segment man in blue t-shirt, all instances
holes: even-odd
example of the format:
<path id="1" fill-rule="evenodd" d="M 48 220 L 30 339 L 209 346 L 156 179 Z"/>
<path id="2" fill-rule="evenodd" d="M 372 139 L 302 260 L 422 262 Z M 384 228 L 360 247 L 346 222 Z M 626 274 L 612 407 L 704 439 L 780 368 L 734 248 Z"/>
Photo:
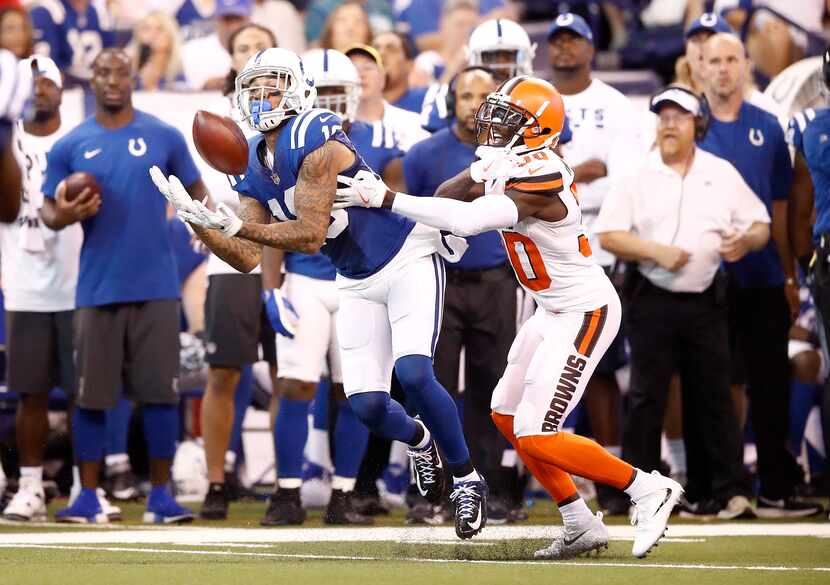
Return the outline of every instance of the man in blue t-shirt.
<path id="1" fill-rule="evenodd" d="M 794 488 L 801 480 L 801 472 L 787 446 L 789 391 L 788 335 L 792 318 L 798 314 L 799 300 L 794 260 L 787 234 L 787 198 L 794 173 L 782 128 L 774 116 L 745 101 L 743 95 L 748 68 L 743 45 L 736 36 L 726 33 L 716 33 L 704 45 L 705 92 L 711 108 L 711 122 L 700 147 L 731 162 L 766 207 L 772 219 L 772 238 L 766 247 L 726 266 L 732 281 L 730 316 L 732 320 L 733 353 L 732 384 L 746 384 L 751 404 L 752 424 L 756 439 L 760 485 L 757 513 L 763 516 L 805 516 L 816 512 L 818 508 L 795 499 Z M 726 242 L 732 234 L 724 234 Z"/>
<path id="2" fill-rule="evenodd" d="M 458 397 L 461 350 L 465 349 L 465 384 L 462 419 L 466 436 L 477 439 L 469 443 L 474 458 L 482 467 L 491 487 L 491 498 L 488 502 L 488 513 L 491 520 L 507 521 L 509 513 L 516 519 L 521 510 L 521 493 L 516 493 L 510 472 L 516 469 L 502 466 L 502 453 L 509 447 L 495 426 L 490 423 L 490 405 L 492 393 L 506 366 L 509 349 L 516 334 L 516 286 L 499 233 L 491 231 L 466 238 L 470 247 L 459 262 L 446 268 L 446 288 L 442 328 L 435 354 L 435 369 L 437 378 L 449 391 Z M 492 74 L 481 68 L 468 68 L 457 75 L 452 102 L 454 123 L 413 146 L 403 158 L 403 168 L 407 192 L 413 195 L 431 197 L 442 183 L 468 168 L 476 159 L 475 112 L 497 85 Z"/>
<path id="3" fill-rule="evenodd" d="M 795 151 L 795 175 L 789 201 L 789 213 L 790 239 L 793 250 L 805 274 L 810 274 L 812 294 L 823 324 L 826 339 L 830 338 L 830 272 L 828 262 L 830 258 L 830 138 L 830 106 L 817 109 L 809 108 L 796 114 L 789 123 L 787 139 Z M 830 377 L 824 384 L 823 429 L 830 429 Z M 822 63 L 822 76 L 826 91 L 830 92 L 830 46 L 824 52 Z M 830 432 L 824 431 L 826 450 L 830 453 Z"/>
<path id="4" fill-rule="evenodd" d="M 56 143 L 49 154 L 44 188 L 43 222 L 56 231 L 81 220 L 84 234 L 76 296 L 76 352 L 77 408 L 73 419 L 76 455 L 80 463 L 82 491 L 70 507 L 55 514 L 58 521 L 86 523 L 104 520 L 96 494 L 100 463 L 106 441 L 105 410 L 116 406 L 122 386 L 126 395 L 142 405 L 149 456 L 151 488 L 144 521 L 167 524 L 192 520 L 193 513 L 177 504 L 168 490 L 169 470 L 178 437 L 179 285 L 163 200 L 159 200 L 146 169 L 154 164 L 180 176 L 190 193 L 201 199 L 207 193 L 181 133 L 153 116 L 132 108 L 133 70 L 131 59 L 120 49 L 105 49 L 93 60 L 91 86 L 96 98 L 96 113 Z M 69 202 L 64 179 L 79 171 L 94 176 L 101 193 L 86 188 Z"/>

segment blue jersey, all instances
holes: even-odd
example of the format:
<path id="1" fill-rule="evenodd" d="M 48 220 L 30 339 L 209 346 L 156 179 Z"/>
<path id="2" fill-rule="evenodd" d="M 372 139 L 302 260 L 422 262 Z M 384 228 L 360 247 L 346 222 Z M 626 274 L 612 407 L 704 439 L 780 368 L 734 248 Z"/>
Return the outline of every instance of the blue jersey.
<path id="1" fill-rule="evenodd" d="M 174 299 L 180 297 L 177 270 L 166 214 L 166 200 L 158 192 L 149 175 L 148 169 L 156 164 L 165 175 L 175 174 L 187 186 L 201 178 L 183 136 L 179 131 L 147 113 L 135 111 L 133 120 L 123 128 L 111 129 L 100 126 L 92 116 L 55 143 L 47 157 L 47 170 L 43 191 L 45 196 L 54 198 L 58 183 L 72 173 L 83 171 L 93 175 L 101 189 L 102 204 L 97 214 L 82 222 L 84 235 L 76 297 L 78 307 L 163 299 Z"/>
<path id="2" fill-rule="evenodd" d="M 358 121 L 350 124 L 347 134 L 349 139 L 352 143 L 369 168 L 380 174 L 384 172 L 388 164 L 396 158 L 403 156 L 403 152 L 399 147 L 393 132 L 380 121 L 370 124 Z M 336 269 L 327 256 L 321 253 L 310 255 L 294 253 L 287 253 L 285 257 L 285 272 L 296 273 L 322 280 L 333 280 L 336 275 Z"/>
<path id="3" fill-rule="evenodd" d="M 450 127 L 437 132 L 430 137 L 416 144 L 408 151 L 403 160 L 403 168 L 408 194 L 419 196 L 433 196 L 439 185 L 469 167 L 476 159 L 475 152 L 476 146 L 461 142 Z M 490 231 L 466 238 L 469 248 L 455 266 L 461 269 L 473 270 L 490 268 L 505 264 L 507 257 L 498 231 Z"/>
<path id="4" fill-rule="evenodd" d="M 197 2 L 193 0 L 183 0 L 175 13 L 175 18 L 179 26 L 180 37 L 183 42 L 206 36 L 212 33 L 214 29 L 213 18 L 213 13 L 204 11 L 209 5 L 203 2 Z"/>
<path id="5" fill-rule="evenodd" d="M 773 200 L 787 200 L 793 176 L 792 163 L 783 130 L 775 116 L 745 101 L 739 112 L 738 119 L 733 122 L 723 122 L 713 118 L 700 147 L 709 152 L 730 162 L 739 172 L 748 185 L 764 204 L 771 217 Z M 784 274 L 774 242 L 771 238 L 766 247 L 760 251 L 750 253 L 737 262 L 726 264 L 741 288 L 783 286 Z"/>
<path id="6" fill-rule="evenodd" d="M 420 87 L 418 88 L 411 88 L 398 99 L 392 105 L 412 112 L 419 113 L 422 111 L 428 88 L 424 87 Z"/>
<path id="7" fill-rule="evenodd" d="M 39 0 L 30 8 L 36 52 L 51 57 L 60 69 L 72 79 L 86 81 L 92 77 L 91 66 L 94 59 L 103 48 L 113 46 L 115 42 L 115 35 L 111 28 L 106 10 L 96 2 L 90 1 L 84 13 L 77 13 L 68 0 Z"/>
<path id="8" fill-rule="evenodd" d="M 242 195 L 256 199 L 279 221 L 295 220 L 294 191 L 302 163 L 306 156 L 321 147 L 329 140 L 337 140 L 355 153 L 355 163 L 343 172 L 342 176 L 353 177 L 359 170 L 369 170 L 368 166 L 344 132 L 340 118 L 329 110 L 312 109 L 285 122 L 279 132 L 275 149 L 274 169 L 266 161 L 265 135 L 259 134 L 249 141 L 249 158 L 246 175 L 233 178 L 233 188 Z M 400 251 L 415 223 L 388 210 L 353 207 L 343 210 L 333 210 L 325 244 L 321 250 L 332 262 L 340 275 L 356 279 L 368 277 L 383 268 Z"/>
<path id="9" fill-rule="evenodd" d="M 787 135 L 788 142 L 803 156 L 809 169 L 813 184 L 816 217 L 813 229 L 814 240 L 817 244 L 821 234 L 830 232 L 830 108 L 816 110 L 810 108 L 798 113 L 790 120 Z"/>
<path id="10" fill-rule="evenodd" d="M 398 25 L 414 39 L 418 39 L 422 35 L 438 32 L 440 19 L 445 1 L 441 0 L 413 0 L 409 2 L 395 3 L 397 9 L 398 4 L 405 5 L 403 9 L 396 10 L 396 18 Z M 504 7 L 506 0 L 478 0 L 479 14 L 484 15 L 495 9 Z"/>

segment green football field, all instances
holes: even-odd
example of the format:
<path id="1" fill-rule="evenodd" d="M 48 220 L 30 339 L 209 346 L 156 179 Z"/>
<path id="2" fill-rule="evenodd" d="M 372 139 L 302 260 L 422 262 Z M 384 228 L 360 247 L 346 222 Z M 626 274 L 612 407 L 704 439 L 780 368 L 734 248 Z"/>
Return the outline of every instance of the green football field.
<path id="1" fill-rule="evenodd" d="M 379 521 L 375 528 L 324 528 L 315 512 L 305 527 L 261 529 L 257 524 L 265 503 L 246 503 L 233 505 L 230 521 L 210 524 L 199 522 L 181 527 L 147 527 L 140 524 L 141 505 L 125 506 L 125 522 L 106 526 L 90 527 L 0 525 L 0 585 L 89 584 L 194 585 L 276 583 L 295 585 L 308 583 L 405 585 L 543 583 L 565 582 L 578 585 L 656 582 L 701 585 L 768 583 L 783 584 L 817 583 L 830 584 L 830 523 L 822 519 L 798 523 L 750 521 L 733 523 L 672 521 L 667 537 L 644 561 L 630 555 L 632 528 L 620 517 L 608 521 L 612 539 L 609 549 L 599 556 L 562 562 L 532 561 L 533 551 L 547 543 L 546 536 L 559 519 L 549 504 L 535 505 L 529 524 L 491 527 L 470 543 L 456 540 L 451 527 L 406 527 L 399 512 Z"/>

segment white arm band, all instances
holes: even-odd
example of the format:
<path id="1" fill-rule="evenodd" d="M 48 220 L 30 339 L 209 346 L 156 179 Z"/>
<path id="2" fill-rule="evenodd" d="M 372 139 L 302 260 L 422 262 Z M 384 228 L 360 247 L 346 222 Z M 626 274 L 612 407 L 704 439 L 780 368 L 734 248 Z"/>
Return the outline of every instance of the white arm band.
<path id="1" fill-rule="evenodd" d="M 471 202 L 467 202 L 444 198 L 410 196 L 403 193 L 396 193 L 392 207 L 392 211 L 429 226 L 442 230 L 446 230 L 460 236 L 470 236 L 496 229 L 512 227 L 518 222 L 518 207 L 509 197 L 501 195 L 490 195 L 481 197 Z"/>

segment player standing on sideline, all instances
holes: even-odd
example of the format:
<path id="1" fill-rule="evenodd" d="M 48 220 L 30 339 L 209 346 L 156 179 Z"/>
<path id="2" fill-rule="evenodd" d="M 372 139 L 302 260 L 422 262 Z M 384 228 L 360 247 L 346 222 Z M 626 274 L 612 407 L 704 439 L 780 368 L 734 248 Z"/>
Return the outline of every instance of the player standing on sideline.
<path id="1" fill-rule="evenodd" d="M 130 59 L 121 49 L 104 49 L 93 62 L 92 88 L 96 99 L 96 113 L 57 142 L 49 152 L 42 215 L 45 225 L 57 231 L 81 220 L 84 232 L 76 299 L 75 339 L 77 388 L 77 406 L 73 420 L 76 454 L 80 463 L 82 491 L 71 506 L 55 514 L 58 521 L 86 523 L 107 520 L 95 495 L 105 443 L 105 410 L 116 405 L 122 385 L 127 396 L 142 404 L 145 435 L 148 443 L 151 487 L 144 522 L 171 523 L 193 519 L 191 511 L 178 505 L 168 490 L 170 467 L 178 437 L 179 305 L 178 279 L 170 242 L 164 202 L 152 196 L 152 183 L 145 172 L 148 165 L 157 165 L 181 175 L 192 192 L 201 198 L 206 191 L 181 133 L 146 113 L 135 110 L 132 105 L 133 71 Z M 79 170 L 93 174 L 101 190 L 100 196 L 85 188 L 72 203 L 66 201 L 65 177 Z"/>
<path id="2" fill-rule="evenodd" d="M 573 167 L 583 220 L 590 233 L 613 177 L 629 169 L 638 153 L 637 116 L 629 100 L 615 88 L 592 76 L 591 65 L 594 56 L 593 33 L 581 16 L 565 12 L 555 19 L 548 32 L 548 41 L 553 83 L 562 96 L 574 138 L 562 147 L 562 155 Z M 620 332 L 614 340 L 587 385 L 585 403 L 593 435 L 606 450 L 617 456 L 621 456 L 620 397 L 615 372 L 625 364 L 624 336 Z M 599 507 L 608 514 L 626 515 L 629 508 L 628 497 L 601 483 L 596 486 Z M 601 248 L 591 232 L 589 239 L 596 261 L 611 278 L 616 258 Z"/>
<path id="3" fill-rule="evenodd" d="M 435 442 L 441 446 L 454 481 L 452 498 L 455 503 L 456 532 L 460 538 L 471 538 L 486 525 L 487 484 L 472 465 L 455 404 L 444 388 L 436 381 L 432 366 L 432 356 L 440 325 L 443 289 L 443 264 L 437 252 L 456 259 L 464 243 L 384 210 L 331 210 L 339 177 L 370 171 L 342 129 L 341 118 L 327 110 L 313 108 L 316 90 L 299 57 L 285 49 L 269 49 L 254 56 L 237 79 L 237 100 L 246 120 L 262 134 L 251 140 L 248 171 L 234 187 L 240 194 L 240 217 L 221 205 L 214 213 L 191 199 L 175 177 L 165 178 L 159 169 L 150 169 L 158 188 L 212 250 L 239 269 L 250 270 L 259 263 L 263 245 L 304 253 L 325 252 L 336 266 L 340 305 L 337 325 L 345 391 L 354 412 L 367 427 L 378 435 L 408 443 L 417 485 L 423 496 L 437 503 L 443 491 L 442 463 Z M 393 368 L 424 422 L 408 416 L 401 405 L 388 396 Z"/>
<path id="4" fill-rule="evenodd" d="M 591 440 L 561 430 L 561 426 L 580 399 L 593 372 L 618 330 L 621 317 L 620 301 L 610 281 L 592 257 L 574 185 L 573 172 L 553 151 L 565 120 L 562 98 L 552 85 L 540 79 L 522 76 L 505 81 L 477 110 L 477 143 L 488 146 L 484 158 L 440 186 L 434 199 L 391 192 L 383 182 L 369 173 L 358 173 L 354 179 L 340 178 L 351 187 L 339 190 L 337 207 L 353 205 L 389 209 L 406 217 L 465 237 L 499 228 L 518 280 L 540 307 L 521 328 L 510 351 L 507 368 L 492 397 L 493 422 L 515 447 L 527 467 L 557 501 L 564 523 L 564 532 L 548 547 L 536 552 L 537 558 L 564 558 L 607 547 L 608 535 L 600 513 L 594 516 L 579 496 L 570 473 L 625 490 L 634 505 L 635 535 L 632 554 L 643 558 L 665 533 L 668 517 L 684 490 L 678 483 L 655 472 L 648 474 L 622 461 Z"/>
<path id="5" fill-rule="evenodd" d="M 16 521 L 46 521 L 46 509 L 42 482 L 44 453 L 49 429 L 48 404 L 50 389 L 60 386 L 71 400 L 74 387 L 72 324 L 82 233 L 80 226 L 72 226 L 57 233 L 41 225 L 38 211 L 43 203 L 42 185 L 48 150 L 70 129 L 61 123 L 60 108 L 62 93 L 61 73 L 50 58 L 36 56 L 19 62 L 20 83 L 34 87 L 31 120 L 18 120 L 14 152 L 23 164 L 24 176 L 21 212 L 15 222 L 7 226 L 0 226 L 0 260 L 6 312 L 8 388 L 20 395 L 16 421 L 16 438 L 20 461 L 20 488 L 3 512 L 3 518 Z"/>
<path id="6" fill-rule="evenodd" d="M 830 107 L 825 107 L 817 110 L 810 108 L 796 114 L 790 122 L 786 137 L 789 144 L 795 149 L 794 180 L 789 196 L 788 216 L 789 234 L 793 252 L 805 274 L 809 274 L 811 279 L 811 290 L 823 324 L 825 351 L 830 334 L 830 139 Z M 830 452 L 830 378 L 825 381 L 823 401 L 823 423 L 826 452 Z M 823 54 L 821 75 L 824 86 L 823 90 L 826 100 L 830 95 L 830 46 Z"/>
<path id="7" fill-rule="evenodd" d="M 21 200 L 21 170 L 13 155 L 12 146 L 13 125 L 20 115 L 31 88 L 24 83 L 19 83 L 19 76 L 17 60 L 12 53 L 4 49 L 0 49 L 0 222 L 8 223 L 14 221 L 18 216 Z"/>

